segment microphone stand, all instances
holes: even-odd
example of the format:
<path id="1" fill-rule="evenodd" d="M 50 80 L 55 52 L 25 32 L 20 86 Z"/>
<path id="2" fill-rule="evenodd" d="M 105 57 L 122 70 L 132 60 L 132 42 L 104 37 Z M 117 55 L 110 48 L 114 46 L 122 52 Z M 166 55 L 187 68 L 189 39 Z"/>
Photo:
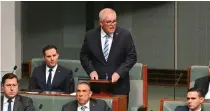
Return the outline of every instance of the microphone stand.
<path id="1" fill-rule="evenodd" d="M 178 83 L 180 79 L 183 75 L 183 73 L 180 73 L 178 80 L 176 82 L 176 72 L 174 77 L 175 77 L 174 92 L 174 99 L 175 101 L 175 97 L 176 91 L 175 90 L 176 86 Z"/>

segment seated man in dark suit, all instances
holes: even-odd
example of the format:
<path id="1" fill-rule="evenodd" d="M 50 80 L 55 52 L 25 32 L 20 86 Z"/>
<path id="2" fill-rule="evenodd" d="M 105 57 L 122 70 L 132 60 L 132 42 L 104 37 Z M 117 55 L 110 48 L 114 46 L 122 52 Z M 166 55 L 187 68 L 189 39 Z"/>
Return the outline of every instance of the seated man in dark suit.
<path id="1" fill-rule="evenodd" d="M 92 92 L 90 86 L 87 82 L 81 82 L 77 85 L 76 94 L 77 100 L 70 102 L 66 104 L 62 107 L 62 111 L 111 111 L 111 110 L 104 100 L 95 99 L 91 98 L 92 94 Z"/>
<path id="2" fill-rule="evenodd" d="M 35 110 L 32 99 L 30 98 L 19 95 L 18 94 L 18 79 L 16 75 L 11 73 L 9 73 L 5 74 L 2 78 L 2 88 L 4 93 L 5 94 L 1 95 L 1 111 L 35 111 Z"/>
<path id="3" fill-rule="evenodd" d="M 175 110 L 176 111 L 203 111 L 201 103 L 202 104 L 204 101 L 204 97 L 202 97 L 202 91 L 198 89 L 194 88 L 193 88 L 189 89 L 189 90 L 187 94 L 187 105 L 185 106 L 177 106 Z"/>
<path id="4" fill-rule="evenodd" d="M 73 76 L 72 71 L 67 69 L 60 65 L 58 63 L 59 53 L 58 55 L 57 48 L 53 45 L 47 45 L 47 46 L 43 48 L 43 59 L 46 61 L 42 65 L 35 68 L 34 68 L 31 79 L 30 80 L 29 87 L 29 91 L 39 91 L 37 92 L 48 91 L 59 92 L 70 93 L 74 92 L 74 80 Z"/>
<path id="5" fill-rule="evenodd" d="M 209 71 L 208 75 L 209 73 L 209 76 L 207 76 L 196 79 L 194 86 L 196 88 L 198 88 L 202 90 L 203 94 L 202 94 L 205 98 L 206 99 L 210 99 L 210 86 L 209 88 L 210 80 L 210 67 L 208 73 Z"/>

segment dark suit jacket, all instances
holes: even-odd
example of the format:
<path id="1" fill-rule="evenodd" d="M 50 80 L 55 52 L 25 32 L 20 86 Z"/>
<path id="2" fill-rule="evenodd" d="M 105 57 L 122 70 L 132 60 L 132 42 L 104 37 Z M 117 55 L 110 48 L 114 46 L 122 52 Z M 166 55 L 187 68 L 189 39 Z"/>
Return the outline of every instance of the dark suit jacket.
<path id="1" fill-rule="evenodd" d="M 196 79 L 194 86 L 194 87 L 199 89 L 203 92 L 202 93 L 203 96 L 204 98 L 207 93 L 209 88 L 210 78 L 209 76 L 204 76 L 206 77 L 203 77 Z"/>
<path id="2" fill-rule="evenodd" d="M 177 106 L 175 109 L 175 111 L 189 111 L 189 110 L 188 106 Z M 204 111 L 202 108 L 201 111 Z"/>
<path id="3" fill-rule="evenodd" d="M 110 107 L 109 109 L 109 107 L 104 100 L 96 99 L 90 99 L 90 111 L 112 111 Z M 70 102 L 64 105 L 63 104 L 62 111 L 77 111 L 78 104 L 77 100 Z"/>
<path id="4" fill-rule="evenodd" d="M 13 111 L 35 111 L 35 110 L 32 99 L 30 98 L 19 95 L 18 94 L 15 98 L 14 106 L 13 107 Z M 3 100 L 4 98 L 2 94 L 1 99 L 1 111 L 3 111 Z"/>
<path id="5" fill-rule="evenodd" d="M 111 77 L 114 72 L 116 72 L 120 75 L 120 79 L 118 81 L 113 87 L 112 91 L 111 92 L 115 94 L 125 94 L 129 93 L 130 89 L 129 75 L 129 71 L 137 61 L 137 57 L 135 48 L 133 40 L 131 35 L 130 32 L 125 29 L 117 27 L 116 30 L 113 35 L 113 39 L 111 47 L 109 54 L 108 61 L 105 60 L 101 44 L 101 28 L 93 29 L 87 32 L 85 38 L 80 54 L 80 58 L 81 64 L 89 76 L 92 71 L 96 71 L 99 75 L 99 79 L 105 79 L 106 75 L 104 74 L 108 73 L 109 77 L 109 80 L 111 80 Z"/>
<path id="6" fill-rule="evenodd" d="M 74 80 L 73 76 L 72 71 L 69 70 L 65 68 L 60 65 L 58 65 L 57 69 L 52 82 L 52 90 L 50 91 L 61 92 L 70 93 L 74 92 L 75 88 L 74 87 Z M 36 67 L 33 71 L 32 76 L 30 80 L 29 87 L 29 91 L 46 91 L 46 66 L 44 63 L 43 65 Z"/>

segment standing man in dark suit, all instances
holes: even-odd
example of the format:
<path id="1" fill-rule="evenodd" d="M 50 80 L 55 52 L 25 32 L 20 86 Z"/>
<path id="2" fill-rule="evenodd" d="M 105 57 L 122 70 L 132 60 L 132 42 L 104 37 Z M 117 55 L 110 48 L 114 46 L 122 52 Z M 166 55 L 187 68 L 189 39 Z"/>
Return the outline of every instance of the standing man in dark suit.
<path id="1" fill-rule="evenodd" d="M 35 110 L 32 99 L 30 98 L 19 95 L 18 94 L 18 79 L 16 75 L 11 73 L 9 73 L 5 74 L 2 78 L 2 88 L 4 93 L 1 97 L 1 111 L 35 111 Z"/>
<path id="2" fill-rule="evenodd" d="M 38 67 L 34 68 L 31 79 L 29 85 L 29 91 L 48 91 L 61 92 L 70 93 L 74 92 L 74 80 L 73 76 L 72 71 L 67 69 L 60 65 L 58 63 L 59 54 L 58 54 L 56 46 L 52 45 L 47 45 L 47 46 L 43 48 L 43 58 L 45 61 L 45 63 Z"/>
<path id="3" fill-rule="evenodd" d="M 110 92 L 114 94 L 122 95 L 126 95 L 129 96 L 130 88 L 129 71 L 137 61 L 137 57 L 135 48 L 133 40 L 131 35 L 129 31 L 125 29 L 118 27 L 116 27 L 117 21 L 116 22 L 117 17 L 115 11 L 109 8 L 104 8 L 106 9 L 101 10 L 99 14 L 100 23 L 100 27 L 95 29 L 93 29 L 87 32 L 85 38 L 80 54 L 80 60 L 82 65 L 84 69 L 91 78 L 92 80 L 105 79 L 111 80 L 114 84 L 112 88 L 110 88 Z"/>
<path id="4" fill-rule="evenodd" d="M 196 79 L 194 86 L 196 88 L 197 88 L 201 89 L 203 93 L 202 96 L 206 97 L 204 98 L 206 99 L 210 99 L 210 86 L 209 88 L 210 80 L 210 68 L 208 69 L 209 71 L 208 72 L 208 76 L 203 77 Z"/>
<path id="5" fill-rule="evenodd" d="M 175 109 L 175 111 L 204 111 L 202 108 L 202 104 L 204 101 L 204 97 L 202 97 L 202 91 L 198 89 L 194 88 L 193 88 L 189 89 L 189 90 L 187 94 L 187 105 L 185 106 L 177 106 Z"/>
<path id="6" fill-rule="evenodd" d="M 77 85 L 76 92 L 76 98 L 77 100 L 70 102 L 66 104 L 62 107 L 62 111 L 111 111 L 111 109 L 104 100 L 97 99 L 93 99 L 91 98 L 92 94 L 92 92 L 90 88 L 90 85 L 86 82 L 81 82 Z"/>

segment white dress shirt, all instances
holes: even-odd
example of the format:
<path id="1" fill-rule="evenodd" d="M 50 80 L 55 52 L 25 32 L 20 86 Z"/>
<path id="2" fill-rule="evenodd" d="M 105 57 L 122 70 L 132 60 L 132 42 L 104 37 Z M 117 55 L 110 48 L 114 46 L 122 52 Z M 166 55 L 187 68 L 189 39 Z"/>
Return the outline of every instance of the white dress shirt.
<path id="1" fill-rule="evenodd" d="M 210 99 L 210 82 L 209 84 L 209 88 L 207 94 L 205 95 L 205 99 Z"/>
<path id="2" fill-rule="evenodd" d="M 52 70 L 51 75 L 52 73 L 51 78 L 51 83 L 52 83 L 55 73 L 57 69 L 58 64 L 57 66 L 56 64 L 56 66 L 52 68 Z M 49 74 L 49 69 L 50 69 L 47 65 L 46 67 L 46 85 L 47 83 L 47 82 Z"/>
<path id="3" fill-rule="evenodd" d="M 4 95 L 3 104 L 3 111 L 8 111 L 8 107 L 9 103 L 8 102 L 8 97 L 7 99 Z M 15 98 L 13 98 L 11 104 L 11 111 L 13 111 L 13 109 Z"/>
<path id="4" fill-rule="evenodd" d="M 101 29 L 101 40 L 102 52 L 104 51 L 104 44 L 106 40 L 106 37 L 104 36 L 108 35 L 102 30 L 104 29 Z M 108 51 L 108 57 L 109 55 L 109 54 L 111 47 L 113 39 L 113 33 L 109 35 L 110 37 L 108 39 L 109 48 Z"/>
<path id="5" fill-rule="evenodd" d="M 85 111 L 90 111 L 90 101 L 88 101 L 85 105 L 82 106 L 87 106 L 86 107 Z M 83 111 L 81 109 L 82 105 L 81 105 L 78 103 L 77 111 Z"/>
<path id="6" fill-rule="evenodd" d="M 201 111 L 201 107 L 200 109 L 196 110 L 197 111 Z M 190 108 L 189 111 L 192 111 Z"/>

